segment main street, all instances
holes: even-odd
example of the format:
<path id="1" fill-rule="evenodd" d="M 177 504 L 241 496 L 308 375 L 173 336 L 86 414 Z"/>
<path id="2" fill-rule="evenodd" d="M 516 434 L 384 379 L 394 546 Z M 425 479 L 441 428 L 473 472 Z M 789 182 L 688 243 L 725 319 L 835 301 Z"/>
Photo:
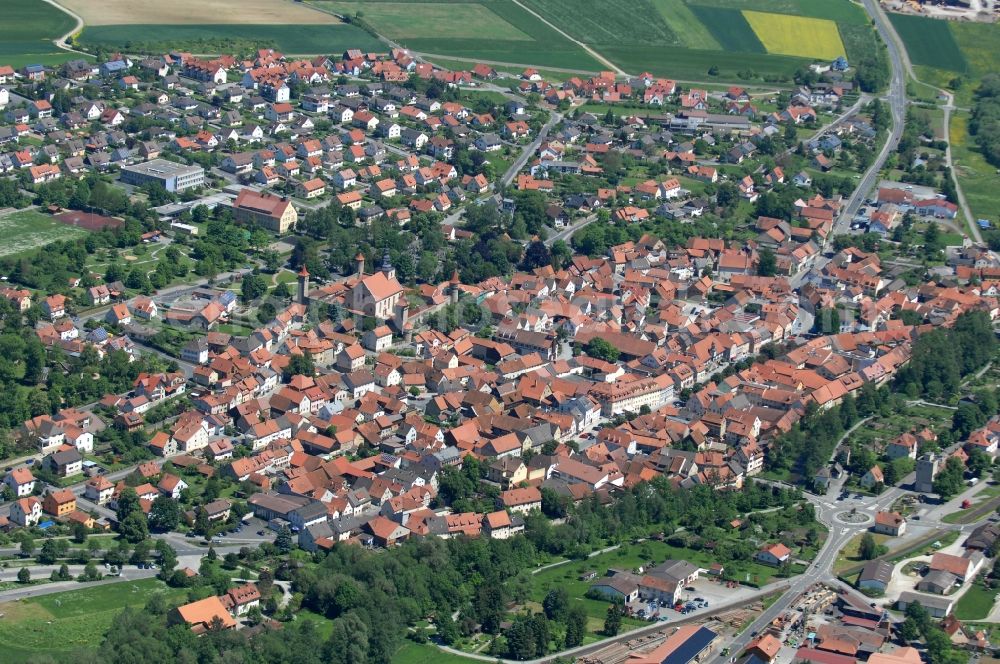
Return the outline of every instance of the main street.
<path id="1" fill-rule="evenodd" d="M 904 128 L 906 108 L 906 73 L 903 63 L 900 44 L 888 19 L 879 7 L 878 0 L 863 0 L 864 7 L 874 23 L 878 32 L 886 46 L 890 61 L 891 75 L 888 94 L 886 98 L 891 114 L 892 124 L 889 136 L 873 163 L 861 178 L 856 189 L 843 207 L 841 213 L 830 236 L 848 233 L 852 221 L 859 211 L 863 202 L 876 185 L 884 165 L 890 154 L 897 149 Z"/>

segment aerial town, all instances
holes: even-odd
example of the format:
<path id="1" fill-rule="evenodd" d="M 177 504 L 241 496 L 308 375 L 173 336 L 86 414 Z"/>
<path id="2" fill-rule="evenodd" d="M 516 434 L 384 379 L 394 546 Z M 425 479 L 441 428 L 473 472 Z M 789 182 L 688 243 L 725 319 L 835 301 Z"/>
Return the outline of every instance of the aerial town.
<path id="1" fill-rule="evenodd" d="M 585 664 L 964 664 L 1000 653 L 1000 373 L 996 327 L 1000 311 L 1000 243 L 989 220 L 967 218 L 952 178 L 951 147 L 907 99 L 863 90 L 847 57 L 815 63 L 789 87 L 701 85 L 651 74 L 579 74 L 478 63 L 447 69 L 401 46 L 301 58 L 271 48 L 221 55 L 109 52 L 48 64 L 0 65 L 0 451 L 0 654 L 0 661 L 497 662 L 581 662 Z"/>

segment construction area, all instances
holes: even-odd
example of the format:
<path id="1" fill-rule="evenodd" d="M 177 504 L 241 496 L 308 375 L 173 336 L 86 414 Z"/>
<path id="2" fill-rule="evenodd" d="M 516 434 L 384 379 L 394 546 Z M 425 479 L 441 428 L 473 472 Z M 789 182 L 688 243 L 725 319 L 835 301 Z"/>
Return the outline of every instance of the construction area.
<path id="1" fill-rule="evenodd" d="M 905 14 L 917 15 L 948 20 L 987 22 L 996 22 L 1000 8 L 1000 0 L 881 0 L 883 8 L 888 11 Z"/>

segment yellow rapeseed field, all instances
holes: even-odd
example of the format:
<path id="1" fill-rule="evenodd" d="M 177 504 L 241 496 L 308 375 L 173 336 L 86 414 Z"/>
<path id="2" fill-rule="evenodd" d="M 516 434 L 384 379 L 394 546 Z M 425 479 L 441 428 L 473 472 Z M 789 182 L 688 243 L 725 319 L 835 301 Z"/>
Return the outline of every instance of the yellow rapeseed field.
<path id="1" fill-rule="evenodd" d="M 829 20 L 781 14 L 744 10 L 743 14 L 759 39 L 769 53 L 827 60 L 831 60 L 846 54 L 836 23 Z"/>

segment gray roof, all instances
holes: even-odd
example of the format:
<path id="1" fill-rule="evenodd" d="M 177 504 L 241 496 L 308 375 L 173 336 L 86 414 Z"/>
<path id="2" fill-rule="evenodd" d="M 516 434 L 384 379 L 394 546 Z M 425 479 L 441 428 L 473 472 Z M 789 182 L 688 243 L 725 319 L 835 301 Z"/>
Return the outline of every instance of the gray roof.
<path id="1" fill-rule="evenodd" d="M 864 566 L 858 579 L 859 584 L 866 581 L 876 581 L 886 585 L 891 581 L 893 567 L 890 563 L 883 561 L 870 561 Z"/>
<path id="2" fill-rule="evenodd" d="M 954 603 L 954 599 L 945 597 L 925 594 L 908 591 L 904 591 L 900 596 L 898 601 L 903 604 L 918 603 L 926 608 L 931 608 L 950 611 Z"/>

